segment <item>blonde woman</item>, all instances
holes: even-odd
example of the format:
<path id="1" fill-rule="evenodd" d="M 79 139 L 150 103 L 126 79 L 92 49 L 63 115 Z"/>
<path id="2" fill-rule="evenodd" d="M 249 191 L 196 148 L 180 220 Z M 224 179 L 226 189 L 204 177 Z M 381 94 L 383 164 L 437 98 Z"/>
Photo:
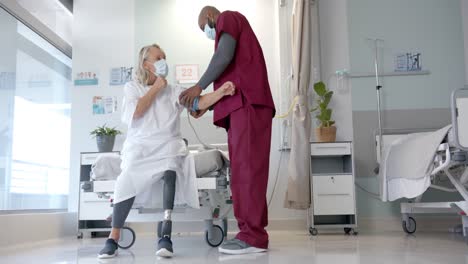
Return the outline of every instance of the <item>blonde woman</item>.
<path id="1" fill-rule="evenodd" d="M 120 231 L 123 226 L 136 197 L 150 190 L 156 184 L 162 183 L 163 208 L 165 213 L 162 228 L 162 237 L 158 242 L 157 255 L 163 257 L 172 257 L 174 253 L 171 238 L 171 232 L 172 228 L 171 215 L 175 202 L 198 208 L 198 197 L 196 188 L 193 182 L 195 172 L 186 166 L 188 151 L 180 131 L 180 115 L 184 108 L 179 102 L 179 96 L 186 89 L 178 86 L 167 84 L 166 77 L 168 73 L 168 68 L 164 51 L 158 45 L 154 44 L 142 48 L 139 54 L 139 61 L 135 79 L 125 85 L 123 105 L 122 122 L 128 125 L 127 137 L 122 150 L 122 172 L 118 178 L 115 188 L 112 221 L 112 229 L 108 239 L 99 254 L 98 258 L 111 258 L 117 255 L 117 242 L 120 238 Z M 234 94 L 235 88 L 231 82 L 226 82 L 223 88 L 198 98 L 191 107 L 190 111 L 200 111 L 205 110 L 225 96 Z"/>

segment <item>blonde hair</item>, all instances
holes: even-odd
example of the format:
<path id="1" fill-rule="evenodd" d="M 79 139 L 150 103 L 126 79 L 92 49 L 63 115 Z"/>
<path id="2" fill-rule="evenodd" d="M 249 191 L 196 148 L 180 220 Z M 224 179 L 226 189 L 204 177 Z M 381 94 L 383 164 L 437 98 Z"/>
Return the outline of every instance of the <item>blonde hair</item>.
<path id="1" fill-rule="evenodd" d="M 144 85 L 148 85 L 148 83 L 150 76 L 151 72 L 150 72 L 144 68 L 144 63 L 148 58 L 148 51 L 152 48 L 157 48 L 161 50 L 162 52 L 162 50 L 158 44 L 151 44 L 153 45 L 149 45 L 142 47 L 139 53 L 139 57 L 138 62 L 136 73 L 136 79 L 140 84 Z"/>

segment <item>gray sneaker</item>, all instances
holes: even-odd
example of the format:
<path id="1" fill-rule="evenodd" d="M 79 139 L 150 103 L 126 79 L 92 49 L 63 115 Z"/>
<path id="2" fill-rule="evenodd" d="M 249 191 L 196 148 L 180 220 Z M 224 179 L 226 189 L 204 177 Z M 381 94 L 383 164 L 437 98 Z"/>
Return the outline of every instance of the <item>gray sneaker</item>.
<path id="1" fill-rule="evenodd" d="M 231 239 L 233 240 L 229 240 L 222 244 L 219 248 L 219 252 L 221 253 L 233 255 L 237 255 L 248 254 L 266 252 L 267 250 L 268 249 L 257 248 L 250 245 L 245 242 L 238 239 Z"/>
<path id="2" fill-rule="evenodd" d="M 234 242 L 238 239 L 234 238 L 233 239 L 229 239 L 224 241 L 221 246 L 230 244 L 235 243 L 237 242 Z"/>
<path id="3" fill-rule="evenodd" d="M 98 256 L 99 259 L 103 259 L 112 258 L 116 256 L 117 254 L 118 244 L 112 239 L 107 239 L 104 247 L 100 252 Z"/>
<path id="4" fill-rule="evenodd" d="M 170 258 L 174 255 L 172 243 L 171 239 L 168 237 L 164 237 L 160 239 L 158 243 L 158 249 L 156 253 L 157 256 L 166 258 Z"/>

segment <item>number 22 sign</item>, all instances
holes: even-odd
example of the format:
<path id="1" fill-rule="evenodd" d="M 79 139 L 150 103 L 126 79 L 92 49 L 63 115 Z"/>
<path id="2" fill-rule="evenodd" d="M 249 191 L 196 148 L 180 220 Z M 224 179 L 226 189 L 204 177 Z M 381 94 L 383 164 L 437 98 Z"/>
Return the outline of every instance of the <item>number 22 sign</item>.
<path id="1" fill-rule="evenodd" d="M 176 81 L 178 81 L 178 83 L 194 83 L 198 82 L 199 78 L 199 66 L 195 64 L 187 65 L 189 64 L 185 65 L 177 65 L 175 66 L 176 70 Z"/>

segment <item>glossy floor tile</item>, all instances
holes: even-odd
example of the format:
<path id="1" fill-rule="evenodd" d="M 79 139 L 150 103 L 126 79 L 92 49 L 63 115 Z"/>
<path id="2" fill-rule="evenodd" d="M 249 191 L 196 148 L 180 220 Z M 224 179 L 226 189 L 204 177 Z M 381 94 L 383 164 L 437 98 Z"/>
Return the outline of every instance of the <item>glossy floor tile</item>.
<path id="1" fill-rule="evenodd" d="M 307 233 L 293 232 L 274 232 L 270 233 L 271 241 L 271 247 L 269 252 L 265 254 L 238 256 L 229 256 L 219 254 L 216 248 L 211 248 L 205 243 L 203 234 L 183 234 L 173 237 L 176 256 L 172 259 L 160 259 L 155 256 L 155 240 L 151 234 L 139 234 L 135 244 L 130 250 L 120 250 L 117 258 L 100 262 L 96 257 L 104 242 L 103 238 L 77 240 L 73 238 L 58 241 L 0 249 L 0 263 L 58 263 L 62 264 L 69 263 L 199 263 L 253 263 L 257 264 L 276 263 L 308 263 L 327 264 L 344 263 L 348 264 L 367 263 L 372 264 L 403 263 L 413 264 L 422 263 L 426 264 L 437 263 L 447 264 L 452 263 L 468 263 L 468 245 L 461 236 L 447 233 L 420 233 L 414 236 L 408 236 L 400 232 L 391 233 L 361 234 L 357 236 L 333 235 L 323 234 L 316 237 L 310 237 Z"/>

